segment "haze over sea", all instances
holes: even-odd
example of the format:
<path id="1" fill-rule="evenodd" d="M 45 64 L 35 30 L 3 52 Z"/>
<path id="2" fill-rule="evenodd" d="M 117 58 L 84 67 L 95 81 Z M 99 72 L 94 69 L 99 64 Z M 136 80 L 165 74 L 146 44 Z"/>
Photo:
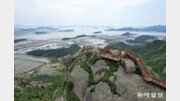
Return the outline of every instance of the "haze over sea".
<path id="1" fill-rule="evenodd" d="M 56 27 L 58 30 L 50 30 L 52 31 L 44 30 L 36 30 L 39 31 L 47 31 L 47 33 L 43 34 L 35 34 L 35 32 L 29 31 L 28 33 L 24 33 L 20 35 L 19 35 L 15 33 L 15 38 L 18 39 L 25 38 L 31 40 L 42 40 L 57 39 L 68 38 L 75 37 L 79 35 L 97 35 L 97 36 L 99 35 L 108 36 L 121 35 L 125 33 L 125 32 L 129 32 L 134 34 L 143 35 L 164 35 L 167 33 L 159 32 L 152 32 L 136 31 L 105 31 L 106 29 L 111 28 L 113 27 L 99 27 L 93 26 L 95 27 L 89 26 L 91 27 L 83 26 L 85 27 L 81 26 L 80 27 L 78 26 L 74 27 L 68 26 L 66 27 Z M 70 32 L 59 32 L 59 30 L 66 30 L 70 30 L 68 29 L 73 30 L 75 31 Z M 98 32 L 99 31 L 103 32 L 98 34 L 93 34 L 94 32 Z M 27 26 L 26 29 L 28 29 Z M 31 28 L 33 28 L 32 26 Z"/>

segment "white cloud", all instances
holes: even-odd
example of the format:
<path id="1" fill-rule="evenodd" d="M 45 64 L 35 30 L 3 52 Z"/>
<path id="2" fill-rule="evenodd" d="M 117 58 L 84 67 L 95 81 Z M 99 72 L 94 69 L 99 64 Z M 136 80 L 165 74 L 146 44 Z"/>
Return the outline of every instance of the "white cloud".
<path id="1" fill-rule="evenodd" d="M 25 9 L 37 11 L 41 10 L 41 13 L 46 12 L 47 9 L 48 11 L 51 10 L 52 12 L 56 12 L 56 14 L 60 13 L 63 14 L 61 13 L 76 15 L 81 15 L 87 12 L 87 9 L 82 8 L 75 6 L 69 5 L 64 2 L 60 0 L 61 1 L 54 1 L 53 3 L 53 0 L 15 0 L 15 9 L 18 8 L 16 9 L 21 10 Z"/>
<path id="2" fill-rule="evenodd" d="M 99 3 L 99 5 L 103 4 L 107 4 L 112 5 L 110 6 L 116 9 L 117 9 L 127 6 L 134 6 L 149 2 L 150 1 L 154 1 L 152 0 L 65 0 L 68 2 L 66 3 L 72 4 L 87 5 L 85 6 L 91 5 L 95 5 L 96 7 Z"/>
<path id="3" fill-rule="evenodd" d="M 137 9 L 139 5 L 144 5 L 142 4 L 148 3 L 152 1 L 159 1 L 157 0 L 15 0 L 15 24 L 41 24 L 41 25 L 45 24 L 49 24 L 53 25 L 53 24 L 57 25 L 62 24 L 99 24 L 118 24 L 122 22 L 123 21 L 119 20 L 124 18 L 128 19 L 129 16 L 126 16 L 130 13 L 125 11 L 127 10 L 121 8 L 128 8 L 132 11 L 131 7 L 136 6 Z M 124 15 L 122 17 L 121 13 L 122 14 Z"/>
<path id="4" fill-rule="evenodd" d="M 35 24 L 33 25 L 40 24 L 58 24 L 62 24 L 67 22 L 71 22 L 71 20 L 75 20 L 77 18 L 82 16 L 88 12 L 88 10 L 81 7 L 76 6 L 67 4 L 65 1 L 66 0 L 61 1 L 41 0 L 15 0 L 15 24 L 29 24 L 27 25 Z"/>
<path id="5" fill-rule="evenodd" d="M 146 3 L 150 1 L 153 1 L 151 0 L 114 0 L 114 5 L 115 9 L 118 9 L 129 6 L 136 6 L 141 4 Z"/>
<path id="6" fill-rule="evenodd" d="M 61 13 L 70 15 L 75 16 L 80 16 L 86 13 L 92 9 L 91 7 L 94 6 L 98 7 L 102 5 L 107 5 L 105 6 L 110 8 L 108 9 L 115 9 L 117 10 L 123 7 L 132 6 L 133 6 L 145 3 L 153 0 L 15 0 L 15 10 L 17 11 L 32 10 L 36 12 L 36 11 L 40 11 L 42 13 L 48 11 L 56 12 L 56 14 Z"/>
<path id="7" fill-rule="evenodd" d="M 108 2 L 110 1 L 100 0 L 67 0 L 67 3 L 71 4 L 75 4 L 88 5 L 95 5 L 107 2 Z"/>

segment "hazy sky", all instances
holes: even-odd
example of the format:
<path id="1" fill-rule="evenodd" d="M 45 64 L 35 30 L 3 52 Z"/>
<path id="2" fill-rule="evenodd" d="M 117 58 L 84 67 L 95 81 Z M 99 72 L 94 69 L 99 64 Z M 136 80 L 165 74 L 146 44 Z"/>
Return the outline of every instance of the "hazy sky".
<path id="1" fill-rule="evenodd" d="M 15 11 L 14 9 L 15 17 L 15 25 L 42 25 L 46 26 L 51 25 L 109 25 L 130 26 L 146 26 L 163 24 L 164 26 L 166 23 L 166 0 L 15 0 Z"/>

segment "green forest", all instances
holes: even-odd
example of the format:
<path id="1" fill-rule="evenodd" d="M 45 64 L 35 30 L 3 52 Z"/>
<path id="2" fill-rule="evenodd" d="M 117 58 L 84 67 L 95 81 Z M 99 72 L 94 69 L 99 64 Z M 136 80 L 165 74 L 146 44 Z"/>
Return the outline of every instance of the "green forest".
<path id="1" fill-rule="evenodd" d="M 124 48 L 128 48 L 135 52 L 137 54 L 141 55 L 146 64 L 147 65 L 152 68 L 154 72 L 158 73 L 161 78 L 165 79 L 166 77 L 165 73 L 163 73 L 163 71 L 166 66 L 166 41 L 162 40 L 155 40 L 153 41 L 148 43 L 144 45 L 137 45 L 133 46 L 126 44 L 122 42 L 110 44 L 109 46 L 119 47 Z"/>
<path id="2" fill-rule="evenodd" d="M 34 50 L 27 53 L 29 55 L 37 56 L 42 57 L 56 57 L 54 58 L 62 57 L 66 55 L 71 54 L 71 55 L 79 51 L 80 49 L 80 47 L 78 45 L 74 44 L 73 44 L 68 48 L 63 48 L 65 47 L 57 49 L 42 50 Z"/>
<path id="3" fill-rule="evenodd" d="M 158 73 L 161 78 L 165 79 L 166 77 L 165 73 L 163 71 L 166 66 L 166 41 L 156 40 L 152 42 L 151 42 L 140 48 L 139 48 L 132 50 L 136 53 L 141 55 L 146 64 L 152 68 L 154 72 Z"/>

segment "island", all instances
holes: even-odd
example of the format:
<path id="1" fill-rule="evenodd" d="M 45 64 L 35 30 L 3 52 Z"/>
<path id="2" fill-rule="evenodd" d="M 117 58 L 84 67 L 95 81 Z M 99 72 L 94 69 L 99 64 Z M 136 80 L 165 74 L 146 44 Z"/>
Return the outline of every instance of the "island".
<path id="1" fill-rule="evenodd" d="M 98 34 L 103 33 L 101 31 L 97 31 L 92 34 Z"/>

